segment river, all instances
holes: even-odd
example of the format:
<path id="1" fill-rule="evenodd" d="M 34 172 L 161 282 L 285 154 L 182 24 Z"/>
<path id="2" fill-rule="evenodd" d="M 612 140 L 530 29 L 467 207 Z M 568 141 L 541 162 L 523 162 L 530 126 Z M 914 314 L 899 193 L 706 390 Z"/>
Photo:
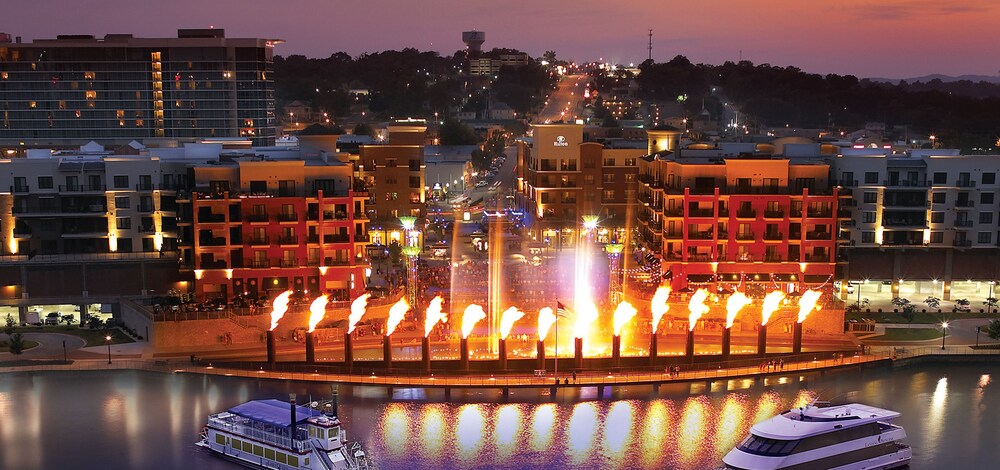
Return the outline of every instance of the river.
<path id="1" fill-rule="evenodd" d="M 704 383 L 666 386 L 652 399 L 648 387 L 619 390 L 610 399 L 594 400 L 592 388 L 571 393 L 553 404 L 544 396 L 515 391 L 509 404 L 497 403 L 500 394 L 487 391 L 456 394 L 457 403 L 424 398 L 422 390 L 397 390 L 393 401 L 380 388 L 340 387 L 340 415 L 352 440 L 359 439 L 382 468 L 712 468 L 744 435 L 751 424 L 818 396 L 836 403 L 856 401 L 898 410 L 914 451 L 911 469 L 990 468 L 1000 460 L 997 417 L 1000 407 L 1000 364 L 946 365 L 929 364 L 897 369 L 886 368 L 784 377 L 763 388 L 748 381 L 734 381 L 706 392 Z M 285 381 L 131 371 L 45 372 L 0 374 L 0 469 L 235 469 L 240 467 L 207 454 L 193 445 L 207 415 L 255 398 L 286 398 L 289 392 L 316 399 L 329 395 L 329 385 Z"/>

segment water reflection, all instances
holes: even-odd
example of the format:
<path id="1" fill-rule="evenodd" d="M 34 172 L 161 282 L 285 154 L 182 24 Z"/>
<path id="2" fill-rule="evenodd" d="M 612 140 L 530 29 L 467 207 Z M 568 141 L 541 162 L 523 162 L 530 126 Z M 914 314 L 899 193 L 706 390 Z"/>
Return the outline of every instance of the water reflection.
<path id="1" fill-rule="evenodd" d="M 686 399 L 681 415 L 678 431 L 678 444 L 681 464 L 686 467 L 690 467 L 699 454 L 703 452 L 712 443 L 712 437 L 706 433 L 706 416 L 710 403 L 708 397 L 702 396 Z"/>
<path id="2" fill-rule="evenodd" d="M 633 426 L 633 403 L 630 401 L 619 401 L 614 403 L 610 406 L 604 426 L 604 439 L 606 455 L 614 462 L 616 466 L 621 464 L 632 440 Z"/>
<path id="3" fill-rule="evenodd" d="M 494 435 L 494 441 L 497 451 L 497 457 L 504 459 L 510 457 L 518 447 L 519 426 L 522 420 L 520 410 L 518 405 L 505 405 L 500 408 L 496 415 Z"/>
<path id="4" fill-rule="evenodd" d="M 745 395 L 733 393 L 727 396 L 723 401 L 722 408 L 718 419 L 717 428 L 715 434 L 717 436 L 716 445 L 716 451 L 720 453 L 726 453 L 737 444 L 738 440 L 743 437 L 739 430 L 744 423 L 748 413 Z"/>
<path id="5" fill-rule="evenodd" d="M 458 452 L 458 456 L 461 460 L 470 461 L 476 457 L 483 445 L 484 440 L 485 422 L 485 418 L 479 405 L 464 405 L 459 411 L 455 428 L 455 434 Z"/>
<path id="6" fill-rule="evenodd" d="M 940 377 L 931 396 L 929 408 L 927 412 L 927 429 L 922 437 L 924 441 L 922 447 L 926 449 L 934 449 L 942 432 L 945 406 L 947 401 L 948 391 L 948 377 Z"/>
<path id="7" fill-rule="evenodd" d="M 383 438 L 384 448 L 391 457 L 400 457 L 406 454 L 409 435 L 410 420 L 404 405 L 397 403 L 391 403 L 386 409 L 380 427 Z"/>
<path id="8" fill-rule="evenodd" d="M 655 400 L 647 407 L 642 429 L 640 461 L 644 468 L 660 468 L 664 450 L 668 447 L 665 442 L 672 437 L 672 429 L 670 417 L 672 413 L 669 402 L 662 400 Z"/>
<path id="9" fill-rule="evenodd" d="M 592 402 L 575 404 L 569 423 L 567 431 L 567 453 L 572 463 L 579 465 L 590 456 L 595 438 L 595 433 L 599 424 L 596 404 Z"/>
<path id="10" fill-rule="evenodd" d="M 555 404 L 544 404 L 536 406 L 532 415 L 531 428 L 531 447 L 533 451 L 543 451 L 548 449 L 551 445 L 553 440 L 554 424 L 556 418 L 557 410 Z"/>
<path id="11" fill-rule="evenodd" d="M 440 458 L 442 448 L 445 442 L 446 431 L 444 411 L 446 411 L 443 405 L 434 404 L 427 407 L 420 420 L 420 442 L 425 444 L 421 447 L 422 455 L 430 459 L 435 459 Z"/>

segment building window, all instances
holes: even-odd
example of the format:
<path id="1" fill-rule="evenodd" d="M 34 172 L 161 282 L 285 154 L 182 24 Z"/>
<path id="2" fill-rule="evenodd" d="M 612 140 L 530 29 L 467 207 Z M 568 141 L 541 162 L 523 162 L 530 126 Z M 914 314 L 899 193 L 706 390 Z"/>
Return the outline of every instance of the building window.
<path id="1" fill-rule="evenodd" d="M 120 230 L 127 229 L 131 229 L 131 218 L 127 217 L 116 217 L 116 228 Z"/>
<path id="2" fill-rule="evenodd" d="M 52 176 L 39 176 L 37 180 L 39 189 L 53 189 L 54 183 Z"/>
<path id="3" fill-rule="evenodd" d="M 636 178 L 636 174 L 632 173 L 628 173 L 624 175 L 625 177 L 625 181 L 628 182 L 634 182 Z"/>
<path id="4" fill-rule="evenodd" d="M 603 200 L 608 201 L 614 200 L 615 198 L 615 191 L 613 190 L 604 190 L 603 193 Z"/>
<path id="5" fill-rule="evenodd" d="M 943 223 L 944 221 L 944 212 L 932 212 L 931 215 L 931 223 Z"/>
<path id="6" fill-rule="evenodd" d="M 993 214 L 992 212 L 980 212 L 979 215 L 979 223 L 984 224 L 992 224 Z"/>
<path id="7" fill-rule="evenodd" d="M 878 182 L 878 172 L 865 172 L 865 184 L 877 184 Z"/>
<path id="8" fill-rule="evenodd" d="M 409 188 L 414 189 L 418 189 L 421 187 L 420 182 L 420 177 L 418 176 L 410 176 L 409 179 Z"/>
<path id="9" fill-rule="evenodd" d="M 125 189 L 129 187 L 128 175 L 118 175 L 113 177 L 114 185 L 114 189 Z"/>
<path id="10" fill-rule="evenodd" d="M 936 192 L 932 194 L 932 202 L 936 204 L 944 204 L 946 201 L 946 193 L 944 192 Z"/>
<path id="11" fill-rule="evenodd" d="M 118 209 L 128 209 L 130 206 L 130 198 L 127 196 L 117 196 L 114 198 L 115 208 Z"/>
<path id="12" fill-rule="evenodd" d="M 605 173 L 603 176 L 603 182 L 606 183 L 614 183 L 615 179 L 615 174 L 613 173 Z"/>
<path id="13" fill-rule="evenodd" d="M 587 174 L 589 175 L 584 175 L 584 183 L 590 185 L 594 184 L 595 180 L 595 179 L 594 175 Z"/>
<path id="14" fill-rule="evenodd" d="M 867 232 L 862 232 L 862 236 L 861 239 L 862 243 L 874 243 L 875 241 L 875 233 L 866 231 Z"/>
<path id="15" fill-rule="evenodd" d="M 936 185 L 942 185 L 947 184 L 947 172 L 935 172 L 933 175 L 933 183 Z"/>
<path id="16" fill-rule="evenodd" d="M 930 242 L 933 243 L 943 243 L 943 232 L 931 232 Z"/>
<path id="17" fill-rule="evenodd" d="M 978 243 L 983 244 L 987 244 L 991 243 L 992 236 L 992 232 L 978 232 L 977 239 Z"/>
<path id="18" fill-rule="evenodd" d="M 877 192 L 865 192 L 863 198 L 863 202 L 866 203 L 876 203 L 878 198 L 877 196 Z"/>
<path id="19" fill-rule="evenodd" d="M 982 185 L 990 185 L 995 184 L 996 180 L 996 172 L 987 172 L 982 174 Z"/>
<path id="20" fill-rule="evenodd" d="M 864 212 L 863 215 L 863 222 L 866 223 L 875 223 L 876 221 L 876 212 Z"/>
<path id="21" fill-rule="evenodd" d="M 982 192 L 981 195 L 980 200 L 981 198 L 980 203 L 986 205 L 992 205 L 994 202 L 994 193 L 992 192 Z"/>

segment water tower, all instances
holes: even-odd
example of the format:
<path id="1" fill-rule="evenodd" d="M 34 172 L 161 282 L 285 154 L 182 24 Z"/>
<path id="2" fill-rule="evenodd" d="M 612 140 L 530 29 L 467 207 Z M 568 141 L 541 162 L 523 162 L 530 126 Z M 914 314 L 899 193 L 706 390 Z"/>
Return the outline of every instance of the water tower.
<path id="1" fill-rule="evenodd" d="M 481 47 L 485 40 L 486 39 L 485 32 L 475 31 L 467 31 L 462 33 L 462 39 L 466 46 L 466 51 L 471 55 L 481 53 Z"/>

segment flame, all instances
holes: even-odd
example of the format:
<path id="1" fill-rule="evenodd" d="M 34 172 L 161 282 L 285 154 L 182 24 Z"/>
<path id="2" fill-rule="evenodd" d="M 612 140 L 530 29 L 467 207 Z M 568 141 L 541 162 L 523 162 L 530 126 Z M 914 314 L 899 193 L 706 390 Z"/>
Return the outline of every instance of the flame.
<path id="1" fill-rule="evenodd" d="M 770 317 L 780 306 L 785 297 L 784 293 L 780 291 L 773 291 L 766 295 L 763 301 L 761 326 L 767 325 Z"/>
<path id="2" fill-rule="evenodd" d="M 557 320 L 552 308 L 548 307 L 544 307 L 539 311 L 538 318 L 538 337 L 539 341 L 544 341 L 550 328 Z"/>
<path id="3" fill-rule="evenodd" d="M 278 324 L 278 322 L 284 315 L 288 309 L 289 298 L 293 291 L 289 290 L 284 292 L 276 297 L 272 302 L 271 322 L 270 331 L 274 331 Z"/>
<path id="4" fill-rule="evenodd" d="M 354 330 L 356 325 L 364 315 L 366 311 L 367 302 L 370 296 L 369 294 L 365 293 L 353 301 L 351 305 L 351 312 L 349 315 L 349 326 L 348 333 L 352 333 Z"/>
<path id="5" fill-rule="evenodd" d="M 727 311 L 726 324 L 726 328 L 731 328 L 737 315 L 740 310 L 751 303 L 751 300 L 743 293 L 737 291 L 729 296 L 726 307 Z"/>
<path id="6" fill-rule="evenodd" d="M 462 320 L 462 334 L 463 339 L 468 337 L 471 333 L 476 323 L 487 317 L 484 308 L 476 304 L 471 304 L 465 309 Z"/>
<path id="7" fill-rule="evenodd" d="M 385 336 L 388 336 L 392 334 L 398 325 L 403 319 L 410 307 L 404 296 L 395 304 L 390 308 L 388 317 L 386 321 L 386 331 Z"/>
<path id="8" fill-rule="evenodd" d="M 447 317 L 445 313 L 442 312 L 442 306 L 443 298 L 440 296 L 436 296 L 429 304 L 426 310 L 425 327 L 425 337 L 429 336 L 430 332 L 436 324 L 440 322 L 443 323 L 447 321 Z"/>
<path id="9" fill-rule="evenodd" d="M 671 288 L 668 286 L 660 286 L 656 291 L 651 301 L 652 319 L 652 331 L 654 335 L 657 331 L 658 325 L 663 317 L 669 309 L 668 298 L 671 292 Z"/>
<path id="10" fill-rule="evenodd" d="M 689 303 L 689 331 L 693 331 L 697 321 L 700 317 L 709 311 L 709 307 L 704 303 L 708 296 L 708 292 L 704 288 L 699 288 L 691 297 Z"/>
<path id="11" fill-rule="evenodd" d="M 804 322 L 808 315 L 816 306 L 817 302 L 821 296 L 821 292 L 813 290 L 809 290 L 804 292 L 799 301 L 799 309 L 798 323 Z"/>
<path id="12" fill-rule="evenodd" d="M 618 306 L 614 313 L 613 317 L 614 335 L 616 336 L 620 336 L 622 327 L 632 319 L 636 315 L 637 311 L 628 301 L 622 301 Z"/>
<path id="13" fill-rule="evenodd" d="M 501 314 L 500 330 L 501 338 L 506 339 L 510 332 L 514 323 L 524 317 L 524 312 L 519 311 L 517 308 L 512 306 Z"/>
<path id="14" fill-rule="evenodd" d="M 596 305 L 590 301 L 584 301 L 576 305 L 576 321 L 574 327 L 574 334 L 576 338 L 585 338 L 589 335 L 590 325 L 595 321 L 596 321 L 599 315 Z"/>
<path id="15" fill-rule="evenodd" d="M 326 295 L 322 295 L 314 300 L 311 304 L 309 310 L 310 310 L 309 325 L 308 332 L 313 332 L 320 321 L 324 318 L 326 311 L 326 306 L 328 302 L 328 298 Z"/>

